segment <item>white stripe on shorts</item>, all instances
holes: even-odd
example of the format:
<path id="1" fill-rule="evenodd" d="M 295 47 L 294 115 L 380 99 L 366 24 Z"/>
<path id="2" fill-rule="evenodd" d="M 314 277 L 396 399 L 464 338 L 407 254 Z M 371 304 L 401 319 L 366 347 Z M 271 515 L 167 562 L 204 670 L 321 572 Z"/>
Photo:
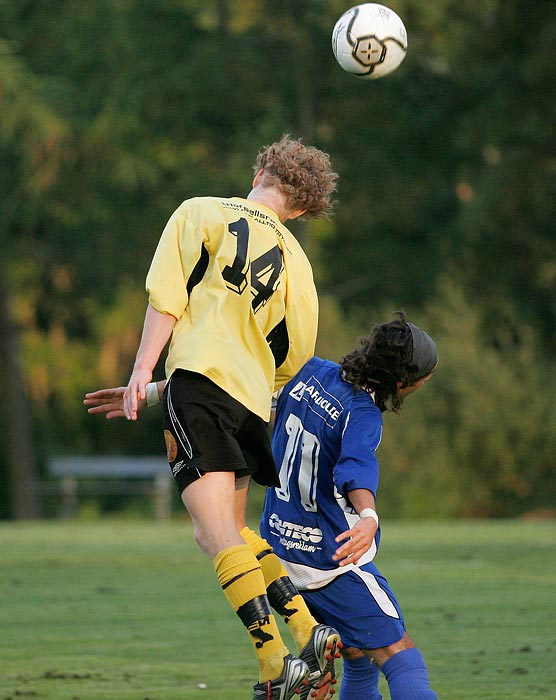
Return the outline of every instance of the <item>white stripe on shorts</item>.
<path id="1" fill-rule="evenodd" d="M 370 573 L 356 567 L 351 571 L 362 579 L 370 593 L 382 611 L 388 616 L 399 619 L 399 615 L 395 607 L 386 593 L 381 587 L 375 576 Z"/>
<path id="2" fill-rule="evenodd" d="M 174 432 L 188 456 L 191 459 L 193 455 L 193 451 L 190 442 L 184 429 L 177 417 L 173 408 L 171 393 L 171 381 L 170 379 L 167 389 L 167 399 L 169 415 Z"/>

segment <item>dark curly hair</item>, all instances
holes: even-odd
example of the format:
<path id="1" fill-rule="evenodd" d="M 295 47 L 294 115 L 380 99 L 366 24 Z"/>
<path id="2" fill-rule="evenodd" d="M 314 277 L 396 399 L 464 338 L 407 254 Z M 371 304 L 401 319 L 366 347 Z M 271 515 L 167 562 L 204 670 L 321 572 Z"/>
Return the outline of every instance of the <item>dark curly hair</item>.
<path id="1" fill-rule="evenodd" d="M 330 158 L 328 154 L 312 146 L 305 146 L 300 139 L 294 139 L 286 134 L 278 141 L 259 151 L 254 168 L 255 173 L 264 170 L 264 183 L 270 186 L 275 185 L 286 198 L 290 209 L 305 209 L 304 218 L 325 218 L 331 215 L 334 202 L 331 197 L 336 188 L 338 176 L 331 168 Z"/>
<path id="2" fill-rule="evenodd" d="M 360 347 L 354 350 L 341 359 L 340 364 L 343 378 L 354 384 L 355 389 L 363 389 L 374 394 L 374 401 L 381 411 L 389 410 L 398 413 L 404 400 L 399 394 L 398 383 L 406 387 L 418 378 L 419 367 L 412 362 L 413 356 L 413 343 L 412 332 L 406 321 L 404 311 L 398 311 L 396 320 L 374 326 L 368 336 L 361 338 Z"/>

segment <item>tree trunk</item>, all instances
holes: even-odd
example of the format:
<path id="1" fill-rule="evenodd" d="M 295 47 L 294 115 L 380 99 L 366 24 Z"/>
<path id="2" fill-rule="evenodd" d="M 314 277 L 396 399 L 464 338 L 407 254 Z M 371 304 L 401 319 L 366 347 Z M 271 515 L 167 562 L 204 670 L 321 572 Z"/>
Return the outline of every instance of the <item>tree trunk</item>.
<path id="1" fill-rule="evenodd" d="M 3 388 L 1 406 L 0 410 L 4 410 L 4 423 L 7 428 L 7 435 L 2 443 L 6 450 L 10 509 L 12 519 L 32 519 L 40 517 L 40 505 L 34 486 L 36 482 L 36 471 L 29 410 L 21 374 L 18 334 L 12 319 L 10 308 L 8 286 L 5 276 L 5 266 L 0 263 L 0 384 Z"/>

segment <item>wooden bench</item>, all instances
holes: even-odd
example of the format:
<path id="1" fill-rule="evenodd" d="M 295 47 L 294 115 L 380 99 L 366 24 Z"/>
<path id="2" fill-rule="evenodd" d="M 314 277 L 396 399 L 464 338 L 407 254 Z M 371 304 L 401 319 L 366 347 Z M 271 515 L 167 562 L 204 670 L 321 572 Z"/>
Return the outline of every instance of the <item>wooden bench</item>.
<path id="1" fill-rule="evenodd" d="M 60 493 L 62 498 L 62 516 L 69 517 L 75 513 L 79 495 L 146 495 L 152 500 L 155 518 L 159 520 L 166 520 L 170 518 L 173 489 L 173 481 L 168 463 L 165 458 L 153 456 L 56 456 L 49 459 L 47 463 L 47 470 L 52 481 L 41 484 L 41 492 L 46 493 Z"/>

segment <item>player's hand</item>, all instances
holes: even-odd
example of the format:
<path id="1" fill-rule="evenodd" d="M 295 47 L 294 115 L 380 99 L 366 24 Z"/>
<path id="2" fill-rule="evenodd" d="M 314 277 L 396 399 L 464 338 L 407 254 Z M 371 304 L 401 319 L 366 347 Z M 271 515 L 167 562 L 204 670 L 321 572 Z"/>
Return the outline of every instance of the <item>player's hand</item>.
<path id="1" fill-rule="evenodd" d="M 93 414 L 106 414 L 106 419 L 125 417 L 123 406 L 123 396 L 125 391 L 125 387 L 113 387 L 86 393 L 85 398 L 83 402 L 85 406 L 88 406 L 88 413 Z"/>
<path id="2" fill-rule="evenodd" d="M 123 395 L 123 409 L 125 417 L 129 420 L 137 420 L 137 414 L 139 409 L 146 401 L 146 386 L 152 379 L 152 373 L 150 370 L 138 368 L 140 369 L 134 369 Z"/>
<path id="3" fill-rule="evenodd" d="M 362 518 L 351 529 L 339 534 L 335 539 L 336 543 L 345 542 L 336 551 L 332 558 L 335 561 L 339 562 L 339 566 L 345 566 L 349 564 L 357 564 L 359 560 L 368 550 L 372 544 L 373 540 L 378 528 L 377 524 L 373 518 Z"/>

